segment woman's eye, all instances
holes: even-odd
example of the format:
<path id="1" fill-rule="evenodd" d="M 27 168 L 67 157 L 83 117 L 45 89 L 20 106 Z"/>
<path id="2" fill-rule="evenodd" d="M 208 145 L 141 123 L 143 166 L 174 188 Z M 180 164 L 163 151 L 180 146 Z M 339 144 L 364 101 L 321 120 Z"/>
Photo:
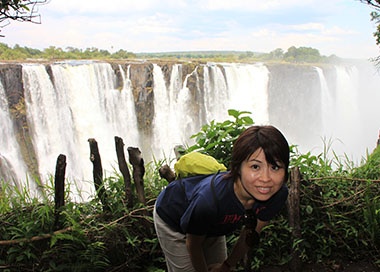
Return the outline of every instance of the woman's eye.
<path id="1" fill-rule="evenodd" d="M 274 165 L 272 165 L 272 169 L 275 170 L 279 170 L 281 167 Z"/>
<path id="2" fill-rule="evenodd" d="M 259 165 L 254 164 L 254 165 L 251 166 L 251 168 L 255 170 L 259 169 Z"/>

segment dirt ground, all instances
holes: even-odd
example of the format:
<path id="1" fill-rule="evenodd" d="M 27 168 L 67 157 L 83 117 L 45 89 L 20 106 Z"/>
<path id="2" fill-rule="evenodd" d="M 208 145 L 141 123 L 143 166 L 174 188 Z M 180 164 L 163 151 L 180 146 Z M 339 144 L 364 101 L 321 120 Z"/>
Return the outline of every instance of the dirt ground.
<path id="1" fill-rule="evenodd" d="M 361 262 L 343 262 L 327 264 L 303 264 L 300 269 L 300 271 L 305 272 L 380 272 L 380 269 L 370 262 L 363 261 Z M 260 272 L 290 272 L 289 267 L 265 267 L 260 270 Z"/>

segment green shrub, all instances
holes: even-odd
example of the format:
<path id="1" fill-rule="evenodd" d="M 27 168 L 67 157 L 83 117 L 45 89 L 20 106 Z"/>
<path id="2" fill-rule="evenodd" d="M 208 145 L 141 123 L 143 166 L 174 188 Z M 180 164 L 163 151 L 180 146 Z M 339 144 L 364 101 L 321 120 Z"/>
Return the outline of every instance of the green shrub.
<path id="1" fill-rule="evenodd" d="M 238 111 L 232 109 L 228 110 L 228 115 L 234 118 L 234 120 L 227 120 L 223 122 L 218 122 L 212 121 L 202 127 L 200 132 L 191 136 L 191 138 L 195 138 L 195 144 L 187 149 L 187 153 L 195 150 L 209 155 L 213 157 L 228 168 L 231 157 L 233 144 L 238 137 L 246 128 L 254 123 L 251 117 L 247 116 L 251 113 L 247 111 Z"/>

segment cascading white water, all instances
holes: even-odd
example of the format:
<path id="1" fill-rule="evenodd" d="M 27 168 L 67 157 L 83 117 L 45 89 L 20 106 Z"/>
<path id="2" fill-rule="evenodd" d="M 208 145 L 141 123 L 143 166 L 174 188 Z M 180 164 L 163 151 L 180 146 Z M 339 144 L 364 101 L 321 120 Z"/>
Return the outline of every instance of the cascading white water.
<path id="1" fill-rule="evenodd" d="M 376 131 L 380 128 L 378 118 L 380 111 L 378 106 L 373 107 L 373 101 L 376 105 L 380 98 L 380 93 L 375 89 L 369 88 L 365 85 L 365 81 L 360 84 L 359 77 L 359 70 L 354 66 L 346 66 L 335 66 L 336 78 L 336 86 L 334 90 L 329 89 L 322 68 L 315 67 L 320 79 L 321 87 L 321 111 L 323 127 L 319 135 L 328 141 L 324 144 L 330 144 L 329 148 L 339 156 L 346 156 L 356 164 L 359 164 L 361 159 L 366 156 L 366 152 L 371 153 L 376 144 Z M 366 114 L 367 109 L 372 107 L 371 114 Z M 374 78 L 374 80 L 380 83 L 379 78 Z"/>
<path id="2" fill-rule="evenodd" d="M 126 78 L 123 90 L 115 89 L 116 77 L 110 65 L 105 63 L 73 64 L 59 63 L 51 66 L 52 74 L 54 78 L 54 87 L 43 65 L 23 65 L 23 74 L 28 118 L 33 126 L 33 139 L 39 163 L 39 170 L 42 175 L 52 174 L 58 155 L 63 154 L 67 156 L 66 177 L 74 182 L 72 190 L 77 189 L 79 195 L 86 199 L 94 192 L 92 181 L 92 165 L 89 159 L 90 154 L 88 140 L 94 137 L 97 141 L 106 178 L 117 165 L 114 137 L 118 136 L 124 139 L 125 144 L 135 146 L 139 145 L 137 133 L 136 117 L 134 113 L 134 103 L 131 89 Z"/>
<path id="3" fill-rule="evenodd" d="M 333 98 L 327 83 L 322 69 L 318 67 L 314 67 L 318 74 L 320 82 L 321 88 L 321 106 L 322 124 L 322 128 L 321 135 L 323 135 L 327 138 L 331 138 L 333 130 L 336 126 L 336 117 L 335 108 L 333 102 Z"/>
<path id="4" fill-rule="evenodd" d="M 241 111 L 248 111 L 252 113 L 252 117 L 257 124 L 268 124 L 269 120 L 268 111 L 268 85 L 269 73 L 267 68 L 261 64 L 252 64 L 222 63 L 225 75 L 217 64 L 209 64 L 204 70 L 204 80 L 206 117 L 207 123 L 212 120 L 223 121 L 228 118 L 227 109 L 235 109 Z"/>
<path id="5" fill-rule="evenodd" d="M 161 68 L 155 64 L 153 72 L 154 76 L 154 96 L 155 114 L 153 136 L 153 140 L 154 146 L 152 146 L 153 154 L 160 156 L 162 151 L 165 158 L 174 158 L 173 147 L 178 144 L 187 145 L 193 144 L 190 136 L 196 133 L 200 130 L 201 126 L 213 120 L 220 122 L 229 118 L 227 111 L 233 109 L 252 112 L 252 116 L 257 124 L 267 124 L 269 119 L 268 112 L 268 81 L 269 73 L 266 67 L 261 64 L 254 64 L 250 65 L 242 64 L 223 64 L 224 74 L 220 65 L 209 63 L 204 68 L 204 95 L 203 97 L 205 113 L 205 117 L 203 120 L 199 112 L 194 112 L 190 109 L 193 103 L 187 84 L 187 80 L 192 74 L 196 74 L 196 70 L 191 74 L 187 75 L 182 85 L 180 65 L 173 65 L 169 90 L 166 89 L 164 78 Z"/>
<path id="6" fill-rule="evenodd" d="M 225 78 L 221 69 L 217 64 L 209 63 L 204 69 L 204 88 L 205 98 L 204 96 L 205 104 L 205 112 L 207 124 L 208 123 L 213 120 L 220 121 L 226 120 L 228 116 L 227 111 L 228 109 L 229 99 L 230 101 L 227 83 Z"/>
<path id="7" fill-rule="evenodd" d="M 23 65 L 23 81 L 25 88 L 25 101 L 27 112 L 28 123 L 31 124 L 30 128 L 32 135 L 32 140 L 39 165 L 39 171 L 41 174 L 42 182 L 48 181 L 48 174 L 53 174 L 57 157 L 60 153 L 70 151 L 70 144 L 74 140 L 67 135 L 73 135 L 68 131 L 74 127 L 66 122 L 65 114 L 70 116 L 69 112 L 65 111 L 67 103 L 63 103 L 61 94 L 56 92 L 47 72 L 44 65 Z M 67 168 L 71 169 L 70 163 Z"/>
<path id="8" fill-rule="evenodd" d="M 126 72 L 119 66 L 123 78 L 123 88 L 120 90 L 116 87 L 117 78 L 110 64 L 93 62 L 64 62 L 50 65 L 50 77 L 44 65 L 39 64 L 23 65 L 23 81 L 25 90 L 26 110 L 40 172 L 44 178 L 53 173 L 58 155 L 63 154 L 67 156 L 66 176 L 86 200 L 93 193 L 92 163 L 90 162 L 88 138 L 95 138 L 98 141 L 105 177 L 109 176 L 117 164 L 114 136 L 122 137 L 126 146 L 140 147 L 145 163 L 152 159 L 174 159 L 173 147 L 178 144 L 192 144 L 190 136 L 198 132 L 202 126 L 212 120 L 223 121 L 228 118 L 227 111 L 229 109 L 252 112 L 252 117 L 256 124 L 266 124 L 274 120 L 273 115 L 282 114 L 278 124 L 272 124 L 283 129 L 285 136 L 299 134 L 302 136 L 289 138 L 291 144 L 299 145 L 305 153 L 315 147 L 308 144 L 322 145 L 314 142 L 309 134 L 300 134 L 309 125 L 309 131 L 321 137 L 329 137 L 341 140 L 341 145 L 334 143 L 333 149 L 339 153 L 353 154 L 356 159 L 363 155 L 368 148 L 370 152 L 376 142 L 379 126 L 378 116 L 380 115 L 377 104 L 380 99 L 379 89 L 379 76 L 366 71 L 364 77 L 357 78 L 360 71 L 349 66 L 336 66 L 336 74 L 326 74 L 326 70 L 316 67 L 314 76 L 307 70 L 308 79 L 315 79 L 318 75 L 320 84 L 306 94 L 312 97 L 306 103 L 321 103 L 316 107 L 305 106 L 304 86 L 297 89 L 298 84 L 288 84 L 285 95 L 281 87 L 295 79 L 288 76 L 286 68 L 277 67 L 277 74 L 282 78 L 268 88 L 269 83 L 278 80 L 272 75 L 269 80 L 270 69 L 262 64 L 237 64 L 218 63 L 203 66 L 203 81 L 198 78 L 198 67 L 192 73 L 186 75 L 183 83 L 182 64 L 173 64 L 170 82 L 166 85 L 162 70 L 154 63 L 153 75 L 154 109 L 155 113 L 150 141 L 138 135 L 137 120 L 129 73 L 130 66 Z M 0 119 L 2 123 L 1 156 L 12 164 L 21 178 L 25 174 L 24 167 L 10 120 L 6 97 L 0 85 Z M 297 123 L 289 131 L 288 123 L 295 124 L 291 119 L 296 116 L 298 121 L 305 115 L 311 119 L 302 123 L 302 127 Z M 322 130 L 319 125 L 319 117 L 322 116 Z M 196 88 L 189 91 L 188 84 Z M 273 103 L 273 98 L 282 97 Z M 289 107 L 290 101 L 294 107 Z M 296 108 L 294 105 L 304 105 Z M 310 139 L 303 139 L 308 135 Z"/>
<path id="9" fill-rule="evenodd" d="M 359 88 L 358 81 L 358 72 L 355 66 L 347 67 L 337 66 L 336 69 L 337 76 L 336 99 L 336 113 L 337 123 L 342 129 L 344 133 L 352 133 L 352 124 L 358 124 L 360 118 L 360 114 L 358 106 L 358 92 Z"/>
<path id="10" fill-rule="evenodd" d="M 197 103 L 192 100 L 189 88 L 187 87 L 190 76 L 194 75 L 197 77 L 197 68 L 192 72 L 186 76 L 182 88 L 178 91 L 177 105 L 174 113 L 178 114 L 180 127 L 179 130 L 179 139 L 182 144 L 188 145 L 194 142 L 190 140 L 190 136 L 199 131 L 202 124 L 202 119 L 198 112 L 194 112 L 192 109 L 192 103 Z M 175 91 L 174 89 L 170 91 Z M 197 82 L 199 79 L 197 78 Z"/>
<path id="11" fill-rule="evenodd" d="M 158 65 L 154 64 L 153 72 L 154 86 L 154 100 L 155 114 L 153 122 L 153 139 L 152 143 L 151 150 L 153 154 L 159 154 L 158 152 L 162 151 L 165 157 L 166 152 L 170 152 L 169 150 L 165 149 L 162 150 L 160 147 L 167 146 L 163 143 L 174 136 L 170 137 L 172 127 L 176 127 L 176 123 L 175 116 L 170 115 L 170 108 L 174 106 L 172 106 L 172 98 L 167 91 L 165 83 L 164 76 L 161 70 Z"/>
<path id="12" fill-rule="evenodd" d="M 183 145 L 190 144 L 189 138 L 192 134 L 196 133 L 199 126 L 196 121 L 198 114 L 191 112 L 190 108 L 192 103 L 188 88 L 186 87 L 187 83 L 187 78 L 191 75 L 188 75 L 182 85 L 182 78 L 181 65 L 174 65 L 172 71 L 170 80 L 169 89 L 167 89 L 161 68 L 156 64 L 154 64 L 153 74 L 154 80 L 154 100 L 155 116 L 153 122 L 153 129 L 152 154 L 157 159 L 170 159 L 174 158 L 174 153 L 173 148 L 177 145 Z"/>
<path id="13" fill-rule="evenodd" d="M 106 113 L 107 119 L 112 128 L 111 133 L 114 133 L 114 136 L 118 136 L 122 137 L 125 144 L 129 146 L 137 147 L 141 145 L 137 129 L 137 121 L 134 100 L 133 94 L 131 86 L 130 73 L 130 67 L 129 65 L 126 74 L 121 65 L 119 65 L 123 81 L 123 86 L 121 90 L 113 89 L 109 89 L 105 95 L 106 103 Z M 113 71 L 108 71 L 111 73 Z"/>
<path id="14" fill-rule="evenodd" d="M 367 100 L 364 105 L 361 102 L 360 96 L 364 96 L 367 91 L 365 86 L 359 85 L 359 70 L 354 66 L 336 66 L 336 77 L 337 83 L 335 101 L 335 126 L 333 129 L 333 136 L 340 141 L 340 144 L 334 144 L 334 150 L 339 154 L 345 153 L 350 158 L 354 160 L 359 160 L 358 154 L 365 155 L 366 148 L 368 148 L 367 143 L 372 139 L 374 144 L 376 141 L 376 133 L 371 134 L 364 128 L 363 124 L 366 122 L 372 122 L 380 128 L 378 118 L 374 118 L 374 120 L 364 120 L 367 118 L 362 113 L 362 108 L 371 107 L 373 102 L 378 103 L 376 99 L 379 95 L 374 92 L 372 97 L 373 101 Z M 374 109 L 373 114 L 380 116 L 379 110 Z M 371 148 L 368 152 L 372 152 Z"/>
<path id="15" fill-rule="evenodd" d="M 16 186 L 20 189 L 23 187 L 29 188 L 31 192 L 36 191 L 34 184 L 30 181 L 30 177 L 28 177 L 25 164 L 22 159 L 20 150 L 19 146 L 17 142 L 13 124 L 11 120 L 5 93 L 2 83 L 0 81 L 0 121 L 1 125 L 0 134 L 0 166 L 4 164 L 4 171 L 7 173 L 2 173 L 4 176 L 0 180 L 1 181 L 13 181 Z"/>
<path id="16" fill-rule="evenodd" d="M 268 88 L 269 72 L 266 66 L 260 63 L 256 64 L 238 64 L 234 63 L 229 65 L 225 64 L 224 66 L 226 74 L 226 80 L 228 83 L 228 89 L 230 101 L 228 105 L 229 108 L 244 111 L 248 111 L 252 112 L 252 117 L 255 123 L 256 124 L 269 124 L 268 101 Z"/>

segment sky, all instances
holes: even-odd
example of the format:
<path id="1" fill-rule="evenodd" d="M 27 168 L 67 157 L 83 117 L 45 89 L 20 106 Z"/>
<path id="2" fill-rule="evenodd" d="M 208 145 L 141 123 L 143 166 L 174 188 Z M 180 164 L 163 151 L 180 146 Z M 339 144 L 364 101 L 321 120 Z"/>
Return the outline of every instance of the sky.
<path id="1" fill-rule="evenodd" d="M 199 51 L 208 50 L 227 50 L 261 52 L 268 53 L 278 48 L 285 50 L 292 46 L 299 47 L 303 46 L 318 49 L 321 54 L 327 56 L 334 54 L 343 58 L 372 58 L 380 55 L 380 51 L 373 36 L 376 26 L 371 22 L 370 13 L 373 9 L 357 0 L 106 0 L 51 0 L 46 4 L 38 7 L 38 12 L 41 16 L 41 24 L 13 22 L 1 29 L 1 34 L 5 36 L 0 42 L 12 46 L 16 44 L 41 50 L 53 46 L 65 49 L 72 47 L 84 50 L 93 47 L 114 52 L 120 49 L 135 53 L 150 52 Z"/>

